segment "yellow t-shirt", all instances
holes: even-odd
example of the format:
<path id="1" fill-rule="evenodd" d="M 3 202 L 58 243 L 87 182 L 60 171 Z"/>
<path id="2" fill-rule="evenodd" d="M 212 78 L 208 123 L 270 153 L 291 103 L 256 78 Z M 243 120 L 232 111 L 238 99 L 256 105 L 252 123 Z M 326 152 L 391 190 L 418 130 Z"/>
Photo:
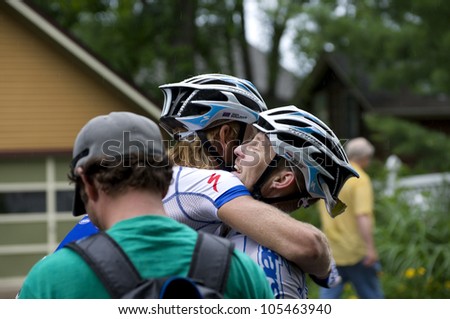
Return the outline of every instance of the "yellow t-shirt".
<path id="1" fill-rule="evenodd" d="M 360 176 L 359 178 L 351 178 L 345 183 L 338 196 L 347 206 L 346 210 L 335 218 L 331 218 L 326 210 L 323 200 L 319 202 L 319 209 L 321 217 L 322 229 L 328 239 L 337 265 L 342 266 L 353 265 L 364 258 L 366 251 L 366 245 L 358 229 L 357 220 L 356 216 L 367 214 L 373 217 L 373 193 L 372 184 L 369 176 L 356 163 L 351 163 Z"/>

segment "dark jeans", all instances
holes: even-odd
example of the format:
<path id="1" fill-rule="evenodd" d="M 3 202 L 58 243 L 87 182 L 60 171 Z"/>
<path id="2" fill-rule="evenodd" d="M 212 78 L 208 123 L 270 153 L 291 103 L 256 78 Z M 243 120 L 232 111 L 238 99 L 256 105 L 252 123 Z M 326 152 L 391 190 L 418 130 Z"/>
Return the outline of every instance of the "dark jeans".
<path id="1" fill-rule="evenodd" d="M 382 299 L 384 296 L 380 282 L 378 277 L 378 273 L 381 268 L 379 262 L 370 267 L 363 266 L 362 260 L 356 264 L 349 266 L 337 266 L 338 271 L 343 281 L 335 287 L 331 288 L 320 288 L 320 299 L 335 299 L 340 298 L 345 284 L 346 282 L 350 282 L 355 290 L 359 298 L 364 299 Z"/>

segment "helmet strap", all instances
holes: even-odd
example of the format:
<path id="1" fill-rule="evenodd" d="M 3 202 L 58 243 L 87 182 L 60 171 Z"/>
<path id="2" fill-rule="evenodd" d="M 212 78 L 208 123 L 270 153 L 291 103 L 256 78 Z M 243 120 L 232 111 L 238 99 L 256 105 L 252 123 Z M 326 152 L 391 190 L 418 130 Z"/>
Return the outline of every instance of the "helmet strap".
<path id="1" fill-rule="evenodd" d="M 289 194 L 291 195 L 287 195 L 279 197 L 273 197 L 269 198 L 260 196 L 262 197 L 259 200 L 269 204 L 279 203 L 282 202 L 294 200 L 298 200 L 298 194 Z"/>
<path id="2" fill-rule="evenodd" d="M 200 138 L 202 145 L 207 151 L 215 160 L 218 164 L 217 170 L 218 169 L 228 171 L 232 171 L 233 167 L 232 166 L 228 167 L 225 162 L 224 158 L 220 155 L 215 146 L 214 147 L 208 138 L 207 139 L 206 133 L 202 130 L 198 130 L 200 131 L 196 131 L 197 136 Z M 239 124 L 239 130 L 237 140 L 238 138 L 239 145 L 242 144 L 244 137 L 247 124 L 243 122 L 238 122 Z"/>
<path id="3" fill-rule="evenodd" d="M 262 201 L 268 204 L 273 204 L 285 202 L 295 200 L 297 201 L 297 207 L 302 207 L 306 208 L 310 206 L 309 201 L 311 197 L 308 193 L 302 192 L 300 193 L 295 193 L 283 196 L 277 197 L 266 198 L 261 196 L 258 200 Z"/>
<path id="4" fill-rule="evenodd" d="M 198 137 L 200 138 L 202 147 L 215 159 L 216 163 L 218 163 L 217 169 L 229 171 L 232 169 L 227 167 L 223 158 L 218 152 L 215 146 L 212 145 L 212 144 L 207 137 L 205 132 L 201 130 L 200 130 L 196 132 Z"/>
<path id="5" fill-rule="evenodd" d="M 238 139 L 239 144 L 240 146 L 243 142 L 244 137 L 247 126 L 247 123 L 243 122 L 239 122 L 239 131 L 237 139 Z"/>
<path id="6" fill-rule="evenodd" d="M 237 138 L 238 144 L 238 146 L 242 144 L 244 140 L 245 132 L 248 124 L 244 122 L 238 122 L 239 124 L 239 130 Z M 236 156 L 233 148 L 233 154 L 232 152 L 233 158 L 233 163 L 234 165 L 235 159 L 236 161 Z M 233 166 L 225 170 L 229 171 L 231 171 L 233 170 Z"/>
<path id="7" fill-rule="evenodd" d="M 275 155 L 275 156 L 259 178 L 256 182 L 253 187 L 252 195 L 255 199 L 263 201 L 264 198 L 261 193 L 261 188 L 275 169 L 281 157 L 277 155 Z"/>

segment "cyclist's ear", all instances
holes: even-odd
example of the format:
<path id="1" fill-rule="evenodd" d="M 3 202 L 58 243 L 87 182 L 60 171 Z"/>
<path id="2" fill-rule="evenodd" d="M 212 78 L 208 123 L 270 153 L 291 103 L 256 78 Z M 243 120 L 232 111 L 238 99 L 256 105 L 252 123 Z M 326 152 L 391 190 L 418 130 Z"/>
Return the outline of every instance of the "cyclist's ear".
<path id="1" fill-rule="evenodd" d="M 230 142 L 234 139 L 236 138 L 235 133 L 233 129 L 230 125 L 226 124 L 223 124 L 220 129 L 219 132 L 219 140 L 221 144 L 226 144 Z"/>
<path id="2" fill-rule="evenodd" d="M 270 187 L 275 189 L 282 190 L 293 189 L 291 190 L 293 191 L 288 193 L 292 193 L 296 192 L 296 188 L 295 175 L 291 170 L 287 169 L 277 170 L 270 179 L 270 183 L 271 183 Z"/>

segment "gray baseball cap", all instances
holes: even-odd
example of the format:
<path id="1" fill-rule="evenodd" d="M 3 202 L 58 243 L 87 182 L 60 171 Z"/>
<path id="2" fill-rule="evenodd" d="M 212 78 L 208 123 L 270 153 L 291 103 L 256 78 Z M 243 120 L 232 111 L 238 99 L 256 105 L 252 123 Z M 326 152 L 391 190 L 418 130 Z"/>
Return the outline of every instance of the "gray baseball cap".
<path id="1" fill-rule="evenodd" d="M 106 161 L 110 161 L 118 157 L 135 153 L 142 152 L 147 155 L 163 155 L 165 151 L 160 130 L 156 123 L 143 116 L 128 112 L 112 112 L 111 114 L 98 116 L 92 119 L 80 130 L 75 141 L 73 151 L 73 156 L 71 167 L 73 171 L 77 168 L 85 164 L 92 159 L 97 159 Z M 86 214 L 85 206 L 81 198 L 79 187 L 76 187 L 73 208 L 73 215 L 76 216 Z"/>

